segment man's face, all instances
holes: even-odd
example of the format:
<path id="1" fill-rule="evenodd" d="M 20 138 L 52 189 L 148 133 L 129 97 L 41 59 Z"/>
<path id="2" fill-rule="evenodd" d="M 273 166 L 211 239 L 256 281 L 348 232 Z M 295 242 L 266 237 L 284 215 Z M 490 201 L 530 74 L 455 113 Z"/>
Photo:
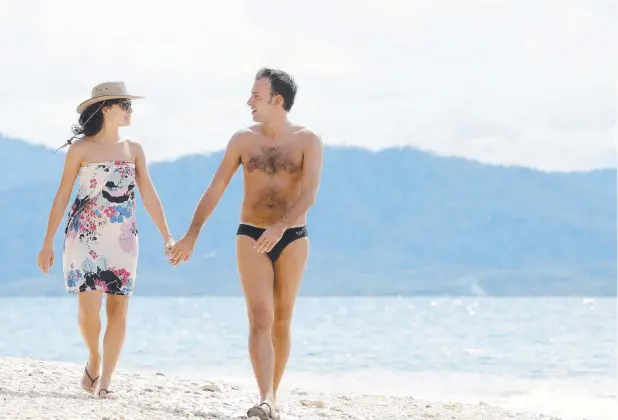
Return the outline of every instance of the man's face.
<path id="1" fill-rule="evenodd" d="M 257 122 L 267 122 L 272 114 L 276 107 L 271 99 L 271 90 L 270 81 L 266 78 L 260 78 L 253 83 L 251 95 L 247 103 L 250 106 L 253 120 Z"/>

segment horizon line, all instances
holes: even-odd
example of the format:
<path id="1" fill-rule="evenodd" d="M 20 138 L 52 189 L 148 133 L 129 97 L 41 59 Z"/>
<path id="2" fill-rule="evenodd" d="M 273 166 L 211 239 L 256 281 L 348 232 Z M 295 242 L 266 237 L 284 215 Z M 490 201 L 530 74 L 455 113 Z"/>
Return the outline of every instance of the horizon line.
<path id="1" fill-rule="evenodd" d="M 344 144 L 328 144 L 324 144 L 325 149 L 355 150 L 375 154 L 396 150 L 406 150 L 432 156 L 439 159 L 447 159 L 464 161 L 490 167 L 509 169 L 522 169 L 549 174 L 570 174 L 568 173 L 580 174 L 609 171 L 615 173 L 618 169 L 618 160 L 615 166 L 611 166 L 581 169 L 548 169 L 529 165 L 510 163 L 499 163 L 453 154 L 446 154 L 412 145 L 393 145 L 381 147 L 369 147 L 360 145 Z M 154 159 L 149 159 L 151 165 L 166 164 L 172 164 L 188 158 L 201 157 L 207 157 L 218 154 L 223 153 L 226 148 L 221 148 L 213 150 L 200 152 L 194 152 L 180 155 L 172 158 Z M 7 136 L 0 131 L 0 140 L 6 140 L 24 143 L 33 147 L 40 147 L 52 151 L 56 150 L 53 147 L 31 141 L 26 139 Z M 58 152 L 66 153 L 64 149 Z"/>

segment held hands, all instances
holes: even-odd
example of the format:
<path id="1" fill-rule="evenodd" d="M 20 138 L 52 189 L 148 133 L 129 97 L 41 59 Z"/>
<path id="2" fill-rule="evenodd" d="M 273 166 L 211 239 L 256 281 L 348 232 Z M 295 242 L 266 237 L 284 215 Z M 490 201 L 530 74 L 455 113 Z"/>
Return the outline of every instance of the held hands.
<path id="1" fill-rule="evenodd" d="M 188 236 L 184 235 L 179 241 L 178 240 L 170 250 L 169 256 L 169 260 L 172 265 L 176 266 L 182 261 L 187 262 L 190 258 L 193 252 L 195 245 L 196 241 L 195 237 Z"/>
<path id="2" fill-rule="evenodd" d="M 174 240 L 172 237 L 170 237 L 166 240 L 164 240 L 164 248 L 165 256 L 169 259 L 171 255 L 171 251 L 176 242 Z"/>
<path id="3" fill-rule="evenodd" d="M 44 243 L 37 257 L 37 264 L 38 266 L 44 274 L 48 274 L 50 270 L 54 263 L 54 253 L 53 244 L 49 243 Z"/>
<path id="4" fill-rule="evenodd" d="M 267 228 L 263 233 L 258 239 L 254 245 L 254 247 L 258 252 L 262 253 L 271 251 L 273 247 L 277 244 L 283 235 L 286 227 L 276 224 Z"/>
<path id="5" fill-rule="evenodd" d="M 176 242 L 169 240 L 166 244 L 166 258 L 167 256 L 171 265 L 176 266 L 182 261 L 187 262 L 192 255 L 196 242 L 197 237 L 184 235 L 181 239 Z M 275 245 L 279 242 L 285 231 L 285 227 L 279 224 L 275 224 L 266 229 L 263 234 L 259 237 L 254 246 L 257 252 L 263 253 L 266 252 L 270 252 Z"/>

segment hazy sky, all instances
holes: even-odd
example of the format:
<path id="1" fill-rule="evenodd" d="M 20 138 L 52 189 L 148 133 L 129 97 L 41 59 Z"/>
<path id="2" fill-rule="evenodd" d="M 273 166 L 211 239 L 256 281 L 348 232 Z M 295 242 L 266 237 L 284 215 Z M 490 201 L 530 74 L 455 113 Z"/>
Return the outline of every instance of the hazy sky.
<path id="1" fill-rule="evenodd" d="M 75 105 L 89 97 L 93 85 L 105 81 L 124 80 L 131 91 L 148 98 L 135 103 L 133 125 L 122 133 L 142 140 L 151 160 L 171 159 L 181 155 L 222 149 L 235 130 L 252 123 L 246 102 L 256 70 L 262 66 L 282 67 L 296 77 L 300 87 L 290 118 L 319 132 L 327 144 L 359 145 L 373 149 L 406 144 L 445 154 L 463 156 L 489 162 L 518 164 L 549 169 L 578 169 L 615 166 L 617 151 L 613 131 L 616 121 L 616 3 L 608 0 L 515 0 L 511 1 L 449 0 L 338 0 L 227 0 L 216 3 L 180 0 L 162 3 L 150 1 L 0 0 L 0 133 L 56 147 L 71 136 L 70 127 L 76 120 Z"/>

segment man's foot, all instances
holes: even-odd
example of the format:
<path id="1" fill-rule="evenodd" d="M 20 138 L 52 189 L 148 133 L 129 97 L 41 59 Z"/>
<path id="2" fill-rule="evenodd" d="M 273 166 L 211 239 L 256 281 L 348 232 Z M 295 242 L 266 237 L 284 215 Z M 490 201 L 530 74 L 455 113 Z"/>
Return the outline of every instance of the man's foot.
<path id="1" fill-rule="evenodd" d="M 96 389 L 96 385 L 95 385 L 99 378 L 99 376 L 94 377 L 89 373 L 88 368 L 89 364 L 88 363 L 84 369 L 84 374 L 82 378 L 81 385 L 84 390 L 90 393 L 94 393 L 95 389 Z"/>
<path id="2" fill-rule="evenodd" d="M 274 404 L 270 404 L 272 403 L 265 401 L 251 408 L 247 412 L 247 417 L 251 418 L 252 417 L 257 417 L 261 420 L 270 420 L 279 419 L 279 415 L 273 408 Z"/>

